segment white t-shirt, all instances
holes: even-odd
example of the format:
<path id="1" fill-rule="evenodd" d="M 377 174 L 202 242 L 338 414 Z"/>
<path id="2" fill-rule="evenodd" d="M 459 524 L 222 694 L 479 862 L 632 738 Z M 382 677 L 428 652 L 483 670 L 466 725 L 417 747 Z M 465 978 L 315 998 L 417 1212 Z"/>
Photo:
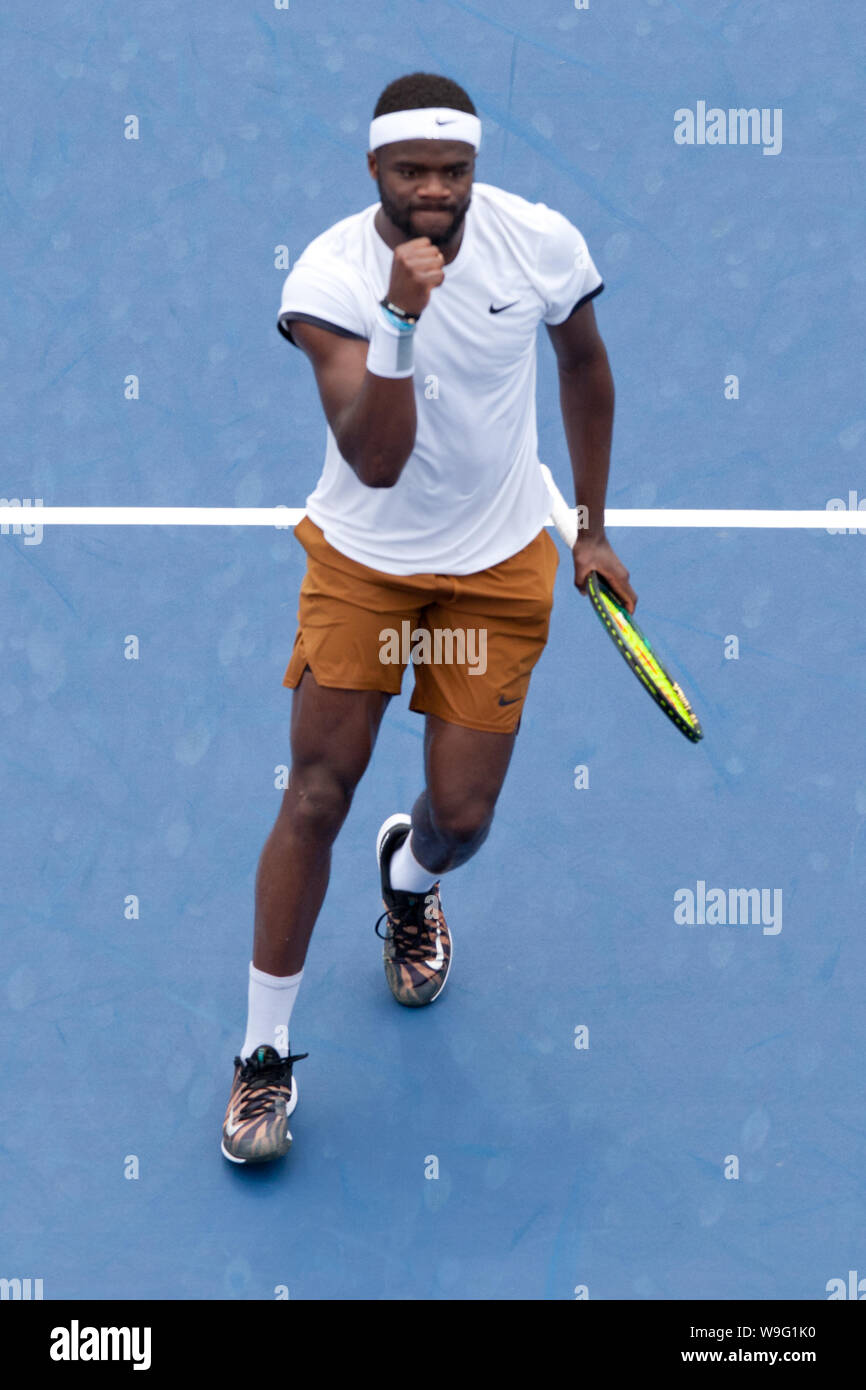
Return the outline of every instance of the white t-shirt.
<path id="1" fill-rule="evenodd" d="M 536 536 L 550 516 L 550 500 L 538 463 L 535 390 L 538 324 L 556 325 L 605 287 L 580 231 L 561 213 L 488 184 L 475 182 L 457 257 L 444 268 L 444 282 L 433 290 L 414 333 L 414 383 L 417 413 L 416 443 L 395 486 L 377 489 L 365 486 L 342 456 L 328 427 L 324 470 L 306 504 L 307 513 L 337 550 L 361 563 L 392 574 L 470 574 L 516 554 Z M 283 284 L 279 328 L 289 338 L 291 319 L 313 320 L 368 341 L 389 283 L 393 253 L 374 227 L 378 202 L 336 224 L 309 243 Z"/>

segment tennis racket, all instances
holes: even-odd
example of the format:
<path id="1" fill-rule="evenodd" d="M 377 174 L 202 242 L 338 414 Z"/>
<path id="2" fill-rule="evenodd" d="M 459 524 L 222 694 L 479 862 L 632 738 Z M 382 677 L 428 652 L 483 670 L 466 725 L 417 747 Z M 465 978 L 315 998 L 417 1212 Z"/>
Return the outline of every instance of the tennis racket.
<path id="1" fill-rule="evenodd" d="M 689 740 L 696 743 L 704 737 L 701 725 L 682 689 L 661 663 L 649 642 L 628 612 L 622 600 L 605 578 L 596 571 L 591 571 L 587 580 L 587 591 L 593 606 L 606 630 L 630 668 L 665 714 Z M 558 532 L 569 549 L 573 549 L 578 533 L 576 516 L 569 508 L 546 465 L 540 466 L 551 498 L 551 517 Z"/>

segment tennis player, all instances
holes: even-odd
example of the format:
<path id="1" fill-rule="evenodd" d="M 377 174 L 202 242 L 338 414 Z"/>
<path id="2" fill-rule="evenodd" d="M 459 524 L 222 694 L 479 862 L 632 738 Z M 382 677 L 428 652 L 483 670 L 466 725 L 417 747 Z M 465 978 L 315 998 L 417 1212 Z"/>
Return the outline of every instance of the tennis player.
<path id="1" fill-rule="evenodd" d="M 437 999 L 451 967 L 452 944 L 440 897 L 440 878 L 475 855 L 487 837 L 512 752 L 531 676 L 547 641 L 558 550 L 545 525 L 552 508 L 538 460 L 535 397 L 537 328 L 544 322 L 558 361 L 561 407 L 578 502 L 590 518 L 574 546 L 574 583 L 583 594 L 592 568 L 604 575 L 633 608 L 637 598 L 603 531 L 615 389 L 592 302 L 604 287 L 581 232 L 563 214 L 473 178 L 482 125 L 464 88 L 439 75 L 414 73 L 389 84 L 374 109 L 367 161 L 381 201 L 336 223 L 309 244 L 284 282 L 278 328 L 311 362 L 328 427 L 324 470 L 294 533 L 306 552 L 295 642 L 282 684 L 292 690 L 290 781 L 258 867 L 246 1034 L 238 1056 L 222 1134 L 222 1153 L 237 1164 L 284 1156 L 292 1142 L 288 1124 L 298 1092 L 288 1037 L 308 946 L 328 886 L 331 850 L 371 756 L 382 717 L 410 659 L 415 673 L 410 708 L 425 715 L 424 787 L 410 811 L 390 815 L 378 831 L 376 853 L 384 912 L 374 927 L 382 937 L 385 977 L 396 1001 L 412 1008 Z"/>

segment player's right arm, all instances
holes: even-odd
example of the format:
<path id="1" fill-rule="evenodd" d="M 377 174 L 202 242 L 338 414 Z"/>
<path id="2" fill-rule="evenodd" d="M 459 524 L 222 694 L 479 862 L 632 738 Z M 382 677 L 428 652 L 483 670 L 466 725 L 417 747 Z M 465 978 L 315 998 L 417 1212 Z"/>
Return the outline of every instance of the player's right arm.
<path id="1" fill-rule="evenodd" d="M 417 423 L 413 377 L 387 378 L 366 371 L 368 341 L 345 338 L 316 325 L 297 320 L 290 325 L 293 339 L 312 363 L 324 411 L 342 457 L 350 464 L 361 482 L 370 487 L 389 487 L 395 484 L 414 446 Z M 425 236 L 401 244 L 395 249 L 387 298 L 408 313 L 418 316 L 429 301 L 430 292 L 444 279 L 442 255 Z"/>
<path id="2" fill-rule="evenodd" d="M 393 379 L 373 375 L 366 370 L 368 342 L 362 339 L 346 339 L 318 326 L 295 321 L 291 326 L 293 338 L 312 363 L 323 408 L 341 455 L 351 466 L 361 482 L 370 487 L 390 487 L 396 482 L 414 446 L 417 421 L 412 377 Z"/>

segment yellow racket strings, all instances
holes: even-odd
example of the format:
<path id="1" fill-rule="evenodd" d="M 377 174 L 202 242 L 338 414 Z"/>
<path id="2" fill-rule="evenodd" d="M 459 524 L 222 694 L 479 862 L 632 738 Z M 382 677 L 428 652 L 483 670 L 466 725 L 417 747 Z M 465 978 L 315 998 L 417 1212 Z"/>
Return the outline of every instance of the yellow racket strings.
<path id="1" fill-rule="evenodd" d="M 694 727 L 696 723 L 695 715 L 679 685 L 668 676 L 659 664 L 648 642 L 631 624 L 622 610 L 602 591 L 599 596 L 608 619 L 613 625 L 618 642 L 635 658 L 637 672 L 649 687 L 650 683 L 646 678 L 645 672 L 652 677 L 657 689 L 687 724 Z"/>

